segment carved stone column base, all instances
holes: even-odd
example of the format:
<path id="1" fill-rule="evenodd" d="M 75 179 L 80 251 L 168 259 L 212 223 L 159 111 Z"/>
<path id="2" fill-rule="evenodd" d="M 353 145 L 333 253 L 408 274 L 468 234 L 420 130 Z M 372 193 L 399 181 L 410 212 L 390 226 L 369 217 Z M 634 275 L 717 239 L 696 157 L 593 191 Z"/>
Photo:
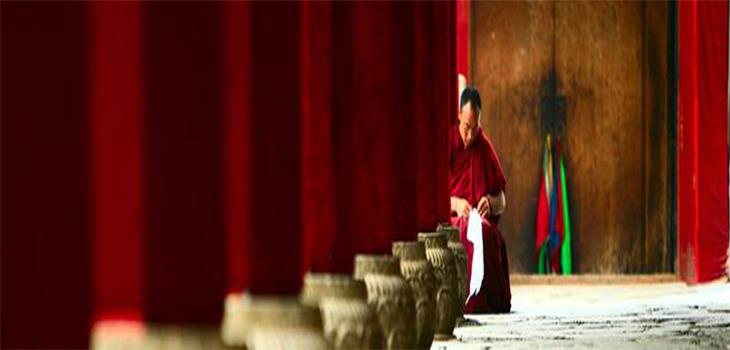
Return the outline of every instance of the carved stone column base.
<path id="1" fill-rule="evenodd" d="M 467 274 L 467 254 L 465 248 L 460 239 L 460 232 L 458 228 L 451 226 L 439 225 L 437 231 L 446 233 L 448 241 L 448 248 L 453 252 L 457 275 L 457 295 L 458 299 L 456 303 L 454 303 L 455 308 L 456 322 L 457 326 L 464 322 L 464 309 L 468 295 L 468 289 L 469 277 Z"/>
<path id="2" fill-rule="evenodd" d="M 224 304 L 224 313 L 221 328 L 221 339 L 224 345 L 231 347 L 241 347 L 245 346 L 245 331 L 246 333 L 244 315 L 244 299 L 248 299 L 250 297 L 243 293 L 227 294 Z"/>
<path id="3" fill-rule="evenodd" d="M 287 349 L 291 348 L 304 349 L 313 349 L 332 348 L 323 336 L 321 316 L 318 309 L 300 304 L 297 298 L 278 296 L 252 296 L 247 294 L 233 296 L 226 300 L 226 307 L 222 329 L 222 337 L 225 344 L 229 346 L 244 346 L 249 349 Z"/>
<path id="4" fill-rule="evenodd" d="M 388 349 L 416 348 L 416 330 L 415 307 L 413 296 L 409 283 L 401 276 L 399 259 L 388 255 L 356 255 L 355 260 L 355 279 L 364 280 L 367 287 L 368 303 L 375 308 L 384 339 L 384 347 Z"/>
<path id="5" fill-rule="evenodd" d="M 367 289 L 364 282 L 355 280 L 348 275 L 309 273 L 304 276 L 304 283 L 300 299 L 303 304 L 311 306 L 319 307 L 324 324 L 324 336 L 337 349 L 373 349 L 382 347 L 382 336 L 376 313 L 372 306 L 367 303 Z"/>
<path id="6" fill-rule="evenodd" d="M 434 339 L 436 313 L 435 286 L 435 278 L 432 266 L 426 257 L 425 246 L 422 242 L 394 242 L 392 246 L 393 255 L 400 258 L 401 273 L 410 284 L 414 298 L 416 310 L 416 335 L 418 348 L 423 349 L 429 349 Z"/>
<path id="7" fill-rule="evenodd" d="M 458 302 L 457 292 L 456 269 L 452 252 L 448 249 L 446 234 L 441 232 L 430 232 L 428 233 L 418 233 L 418 240 L 425 243 L 427 259 L 433 266 L 436 278 L 436 303 L 437 307 L 436 318 L 436 332 L 435 339 L 440 340 L 452 338 L 456 319 L 454 303 Z"/>

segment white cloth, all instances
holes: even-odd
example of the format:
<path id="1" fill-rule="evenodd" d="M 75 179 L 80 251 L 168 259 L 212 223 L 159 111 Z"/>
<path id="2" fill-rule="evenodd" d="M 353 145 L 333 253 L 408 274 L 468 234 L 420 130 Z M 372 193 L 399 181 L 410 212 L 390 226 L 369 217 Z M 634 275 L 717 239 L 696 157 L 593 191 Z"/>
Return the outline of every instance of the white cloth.
<path id="1" fill-rule="evenodd" d="M 478 293 L 481 287 L 484 275 L 484 269 L 482 223 L 482 219 L 477 210 L 473 208 L 469 215 L 467 231 L 467 240 L 473 244 L 473 251 L 471 265 L 471 273 L 469 287 L 469 297 L 467 300 Z"/>

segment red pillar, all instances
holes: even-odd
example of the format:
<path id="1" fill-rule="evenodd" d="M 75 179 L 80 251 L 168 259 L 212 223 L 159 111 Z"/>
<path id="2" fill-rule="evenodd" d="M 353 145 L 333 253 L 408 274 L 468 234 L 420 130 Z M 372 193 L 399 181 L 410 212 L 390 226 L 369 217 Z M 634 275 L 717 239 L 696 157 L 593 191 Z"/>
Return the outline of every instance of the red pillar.
<path id="1" fill-rule="evenodd" d="M 224 22 L 225 112 L 226 226 L 228 250 L 228 291 L 233 292 L 248 290 L 255 295 L 273 294 L 286 295 L 298 294 L 301 284 L 304 261 L 302 248 L 303 233 L 301 192 L 305 181 L 302 175 L 302 147 L 301 92 L 300 29 L 301 3 L 227 2 L 224 6 Z"/>
<path id="2" fill-rule="evenodd" d="M 678 119 L 679 126 L 678 145 L 678 243 L 678 264 L 680 276 L 689 283 L 696 283 L 696 257 L 697 213 L 698 205 L 693 186 L 697 165 L 695 161 L 697 157 L 695 128 L 696 130 L 697 99 L 695 95 L 697 91 L 697 78 L 696 63 L 697 42 L 694 38 L 696 37 L 696 2 L 687 1 L 678 4 L 680 33 L 679 37 L 680 57 L 679 82 L 681 81 L 679 88 Z M 682 30 L 688 31 L 686 35 L 681 35 Z"/>
<path id="3" fill-rule="evenodd" d="M 301 285 L 302 239 L 300 200 L 301 193 L 300 138 L 300 61 L 300 3 L 282 3 L 252 2 L 251 7 L 251 84 L 251 147 L 251 191 L 250 195 L 251 207 L 250 261 L 251 271 L 250 291 L 254 294 L 298 294 Z"/>
<path id="4" fill-rule="evenodd" d="M 436 14 L 434 21 L 434 28 L 446 28 L 434 32 L 433 43 L 434 51 L 440 53 L 434 57 L 434 66 L 443 68 L 436 70 L 432 87 L 435 91 L 434 96 L 448 95 L 448 98 L 441 99 L 434 108 L 437 118 L 435 122 L 438 135 L 435 140 L 434 147 L 439 152 L 436 162 L 437 219 L 440 221 L 444 220 L 448 221 L 450 216 L 449 183 L 449 174 L 450 164 L 448 147 L 449 143 L 448 136 L 448 131 L 452 124 L 457 119 L 458 105 L 458 97 L 454 93 L 454 87 L 458 87 L 458 82 L 454 80 L 457 73 L 455 42 L 457 35 L 455 23 L 456 19 L 456 5 L 452 2 L 435 2 L 433 6 Z M 447 130 L 444 135 L 441 130 Z"/>
<path id="5" fill-rule="evenodd" d="M 251 97 L 251 22 L 249 2 L 229 1 L 224 4 L 224 20 L 225 100 L 225 172 L 226 199 L 225 218 L 227 245 L 228 292 L 241 292 L 249 286 L 251 264 L 249 264 L 250 253 L 251 215 L 251 186 L 250 182 L 251 160 Z"/>
<path id="6" fill-rule="evenodd" d="M 224 137 L 223 128 L 224 114 L 223 4 L 215 2 L 152 2 L 144 2 L 144 71 L 145 87 L 144 162 L 145 216 L 144 263 L 145 313 L 151 322 L 220 323 L 226 284 L 225 212 Z"/>
<path id="7" fill-rule="evenodd" d="M 471 0 L 456 0 L 456 70 L 458 74 L 462 74 L 465 78 L 470 79 L 469 63 L 470 53 L 470 34 L 471 12 Z"/>
<path id="8" fill-rule="evenodd" d="M 1 348 L 84 348 L 88 346 L 91 305 L 90 227 L 89 120 L 88 31 L 87 2 L 2 2 L 0 13 L 0 39 L 2 56 L 1 93 L 2 128 L 0 139 L 2 182 L 0 265 L 1 269 Z"/>
<path id="9" fill-rule="evenodd" d="M 90 10 L 91 138 L 92 214 L 95 308 L 96 318 L 121 318 L 142 319 L 142 243 L 144 222 L 142 164 L 142 99 L 143 93 L 142 70 L 142 7 L 139 1 L 121 2 L 89 2 Z"/>
<path id="10" fill-rule="evenodd" d="M 728 58 L 728 3 L 724 2 L 687 1 L 679 3 L 679 84 L 678 187 L 678 218 L 679 272 L 681 277 L 689 283 L 709 281 L 720 277 L 725 273 L 724 265 L 727 260 L 728 238 L 728 156 L 727 124 Z"/>
<path id="11" fill-rule="evenodd" d="M 338 265 L 344 263 L 340 259 L 342 252 L 337 251 L 335 191 L 334 157 L 332 99 L 332 3 L 328 1 L 317 1 L 301 3 L 301 23 L 300 48 L 301 66 L 306 68 L 300 70 L 301 112 L 301 146 L 302 170 L 301 179 L 302 193 L 301 200 L 303 247 L 303 271 L 334 271 Z"/>
<path id="12" fill-rule="evenodd" d="M 453 28 L 449 10 L 455 6 L 447 2 L 436 3 L 417 3 L 415 7 L 416 15 L 415 22 L 414 87 L 415 98 L 414 113 L 416 120 L 412 121 L 415 127 L 416 181 L 416 198 L 415 202 L 417 223 L 416 227 L 418 231 L 434 230 L 434 222 L 448 221 L 450 213 L 448 194 L 448 130 L 453 113 L 451 107 L 454 101 L 448 90 L 456 81 L 452 56 L 456 53 L 451 45 L 454 41 L 448 28 Z"/>

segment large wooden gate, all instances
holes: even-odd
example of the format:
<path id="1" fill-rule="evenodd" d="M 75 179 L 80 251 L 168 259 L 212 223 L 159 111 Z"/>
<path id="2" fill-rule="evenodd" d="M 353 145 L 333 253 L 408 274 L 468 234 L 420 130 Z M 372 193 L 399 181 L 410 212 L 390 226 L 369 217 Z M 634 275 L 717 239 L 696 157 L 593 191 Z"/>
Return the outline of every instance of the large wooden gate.
<path id="1" fill-rule="evenodd" d="M 562 135 L 572 223 L 574 272 L 583 273 L 637 273 L 668 272 L 674 269 L 673 216 L 674 136 L 674 87 L 673 9 L 665 2 L 480 2 L 472 2 L 471 35 L 471 76 L 468 80 L 480 89 L 484 103 L 482 124 L 500 156 L 507 178 L 508 208 L 500 224 L 508 245 L 511 268 L 514 272 L 535 272 L 535 218 L 540 177 L 542 144 L 546 130 L 558 130 Z"/>

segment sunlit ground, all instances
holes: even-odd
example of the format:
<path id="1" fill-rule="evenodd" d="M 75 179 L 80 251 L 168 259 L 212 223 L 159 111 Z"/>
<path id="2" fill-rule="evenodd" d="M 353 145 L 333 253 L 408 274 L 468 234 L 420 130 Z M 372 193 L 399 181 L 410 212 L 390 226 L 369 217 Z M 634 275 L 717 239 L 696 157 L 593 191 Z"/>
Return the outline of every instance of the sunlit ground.
<path id="1" fill-rule="evenodd" d="M 436 342 L 431 349 L 486 349 L 594 348 L 617 349 L 629 348 L 652 349 L 699 348 L 730 349 L 730 284 L 722 282 L 688 288 L 684 283 L 615 284 L 521 285 L 513 286 L 513 312 L 507 315 L 469 316 L 474 322 L 455 331 L 458 341 Z"/>

